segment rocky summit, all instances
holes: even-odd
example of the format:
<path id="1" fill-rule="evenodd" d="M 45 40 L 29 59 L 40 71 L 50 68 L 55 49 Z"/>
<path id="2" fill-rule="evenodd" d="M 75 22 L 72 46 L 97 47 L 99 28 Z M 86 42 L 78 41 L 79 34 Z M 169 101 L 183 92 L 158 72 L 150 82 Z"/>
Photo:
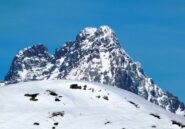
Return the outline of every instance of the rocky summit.
<path id="1" fill-rule="evenodd" d="M 152 79 L 147 76 L 139 63 L 132 60 L 132 59 L 121 47 L 114 31 L 110 27 L 106 26 L 101 26 L 97 28 L 88 27 L 80 31 L 77 35 L 75 40 L 71 42 L 66 42 L 63 47 L 58 48 L 53 55 L 49 54 L 46 47 L 41 44 L 35 45 L 24 49 L 18 52 L 18 53 L 14 58 L 12 64 L 8 73 L 5 78 L 5 83 L 7 84 L 20 82 L 24 81 L 39 80 L 53 80 L 60 79 L 77 80 L 81 80 L 93 82 L 97 82 L 113 86 L 130 91 L 142 97 L 151 102 L 156 104 L 165 109 L 177 114 L 181 115 L 185 115 L 185 107 L 183 103 L 179 101 L 177 97 L 168 92 L 163 91 L 160 87 L 156 85 Z"/>

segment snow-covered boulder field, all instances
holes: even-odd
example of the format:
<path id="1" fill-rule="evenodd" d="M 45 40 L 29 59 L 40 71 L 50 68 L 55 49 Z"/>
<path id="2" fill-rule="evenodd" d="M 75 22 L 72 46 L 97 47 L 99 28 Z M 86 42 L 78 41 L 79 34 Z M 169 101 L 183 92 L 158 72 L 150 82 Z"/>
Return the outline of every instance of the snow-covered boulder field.
<path id="1" fill-rule="evenodd" d="M 52 80 L 48 81 L 40 81 L 24 82 L 0 87 L 0 129 L 150 129 L 154 128 L 159 129 L 176 129 L 185 128 L 185 119 L 183 116 L 179 116 L 163 109 L 132 93 L 125 90 L 114 87 L 103 85 L 96 83 L 91 83 L 79 81 L 61 80 Z"/>

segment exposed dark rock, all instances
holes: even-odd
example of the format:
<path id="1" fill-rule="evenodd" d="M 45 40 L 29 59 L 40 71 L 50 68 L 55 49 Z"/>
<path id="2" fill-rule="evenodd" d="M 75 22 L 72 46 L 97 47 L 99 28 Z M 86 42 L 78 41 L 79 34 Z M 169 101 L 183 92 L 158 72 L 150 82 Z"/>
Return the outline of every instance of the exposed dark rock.
<path id="1" fill-rule="evenodd" d="M 150 115 L 156 118 L 161 119 L 161 117 L 159 115 L 151 113 Z"/>
<path id="2" fill-rule="evenodd" d="M 104 123 L 105 125 L 110 124 L 112 123 L 109 121 L 108 121 Z"/>
<path id="3" fill-rule="evenodd" d="M 109 100 L 108 96 L 103 96 L 103 99 L 108 100 Z"/>
<path id="4" fill-rule="evenodd" d="M 83 90 L 86 90 L 87 89 L 87 85 L 84 85 Z"/>
<path id="5" fill-rule="evenodd" d="M 99 95 L 95 97 L 99 98 L 102 96 Z"/>
<path id="6" fill-rule="evenodd" d="M 136 107 L 137 108 L 139 108 L 138 104 L 135 103 L 131 101 L 127 101 Z"/>
<path id="7" fill-rule="evenodd" d="M 52 117 L 57 117 L 58 116 L 63 117 L 64 115 L 64 111 L 60 112 L 53 112 L 51 116 Z"/>
<path id="8" fill-rule="evenodd" d="M 180 122 L 173 120 L 172 119 L 172 124 L 175 125 L 176 125 L 182 128 L 185 128 L 185 125 L 184 125 Z"/>
<path id="9" fill-rule="evenodd" d="M 55 126 L 59 126 L 57 125 L 60 123 L 56 122 L 54 124 Z"/>
<path id="10" fill-rule="evenodd" d="M 41 125 L 37 122 L 34 122 L 36 123 L 33 123 L 33 125 L 38 125 L 36 126 Z"/>
<path id="11" fill-rule="evenodd" d="M 35 93 L 33 94 L 26 94 L 23 96 L 30 97 L 30 100 L 33 101 L 37 101 L 39 100 L 35 98 L 39 95 L 39 93 Z"/>
<path id="12" fill-rule="evenodd" d="M 158 126 L 153 125 L 150 127 L 155 128 Z"/>
<path id="13" fill-rule="evenodd" d="M 82 89 L 82 87 L 80 86 L 77 85 L 79 84 L 71 84 L 70 87 L 72 89 Z"/>
<path id="14" fill-rule="evenodd" d="M 53 96 L 58 96 L 58 94 L 53 91 L 49 90 L 47 90 L 48 93 Z"/>
<path id="15" fill-rule="evenodd" d="M 60 99 L 56 98 L 55 99 L 56 102 L 62 101 Z"/>

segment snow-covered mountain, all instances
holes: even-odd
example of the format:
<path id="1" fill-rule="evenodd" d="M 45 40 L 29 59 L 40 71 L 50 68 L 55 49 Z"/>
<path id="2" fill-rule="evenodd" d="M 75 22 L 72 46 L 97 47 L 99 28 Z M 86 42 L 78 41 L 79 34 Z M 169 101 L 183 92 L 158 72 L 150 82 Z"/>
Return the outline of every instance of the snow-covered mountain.
<path id="1" fill-rule="evenodd" d="M 0 129 L 71 129 L 150 129 L 154 128 L 161 129 L 178 129 L 185 128 L 185 118 L 167 111 L 147 101 L 141 97 L 125 90 L 118 88 L 109 86 L 101 85 L 98 83 L 92 83 L 76 81 L 64 80 L 48 80 L 46 81 L 36 81 L 26 82 L 0 87 Z"/>
<path id="2" fill-rule="evenodd" d="M 106 26 L 101 26 L 97 28 L 88 27 L 79 32 L 77 36 L 75 41 L 65 43 L 63 47 L 56 49 L 55 54 L 52 55 L 48 53 L 47 48 L 41 44 L 35 45 L 24 49 L 19 52 L 15 57 L 13 61 L 10 69 L 5 79 L 6 83 L 14 83 L 23 81 L 38 80 L 44 80 L 63 79 L 63 78 L 71 80 L 83 80 L 93 82 L 97 82 L 114 86 L 130 91 L 136 94 L 141 96 L 147 100 L 160 106 L 165 109 L 170 111 L 181 115 L 185 115 L 185 107 L 183 103 L 179 101 L 179 99 L 170 93 L 164 91 L 154 83 L 152 79 L 146 76 L 139 62 L 134 62 L 132 59 L 121 47 L 115 33 L 110 27 Z"/>
<path id="3" fill-rule="evenodd" d="M 20 51 L 19 52 L 14 58 L 9 72 L 5 78 L 6 81 L 13 82 L 17 82 L 29 80 L 35 80 L 44 79 L 47 74 L 48 70 L 46 68 L 50 63 L 53 58 L 54 57 L 47 52 L 47 48 L 42 45 L 35 45 L 24 49 Z"/>

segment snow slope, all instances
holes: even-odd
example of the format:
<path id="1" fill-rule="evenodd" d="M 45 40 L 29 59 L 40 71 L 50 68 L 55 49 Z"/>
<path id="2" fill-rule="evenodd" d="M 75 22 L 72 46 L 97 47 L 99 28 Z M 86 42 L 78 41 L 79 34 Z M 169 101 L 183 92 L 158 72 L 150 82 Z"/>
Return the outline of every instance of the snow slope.
<path id="1" fill-rule="evenodd" d="M 107 86 L 96 83 L 91 83 L 79 81 L 61 80 L 50 80 L 46 81 L 40 81 L 24 82 L 0 87 L 0 129 L 69 129 L 149 129 L 153 128 L 162 129 L 179 129 L 184 126 L 185 122 L 185 118 L 174 114 L 159 107 L 147 101 L 141 97 L 125 90 L 110 86 Z"/>

